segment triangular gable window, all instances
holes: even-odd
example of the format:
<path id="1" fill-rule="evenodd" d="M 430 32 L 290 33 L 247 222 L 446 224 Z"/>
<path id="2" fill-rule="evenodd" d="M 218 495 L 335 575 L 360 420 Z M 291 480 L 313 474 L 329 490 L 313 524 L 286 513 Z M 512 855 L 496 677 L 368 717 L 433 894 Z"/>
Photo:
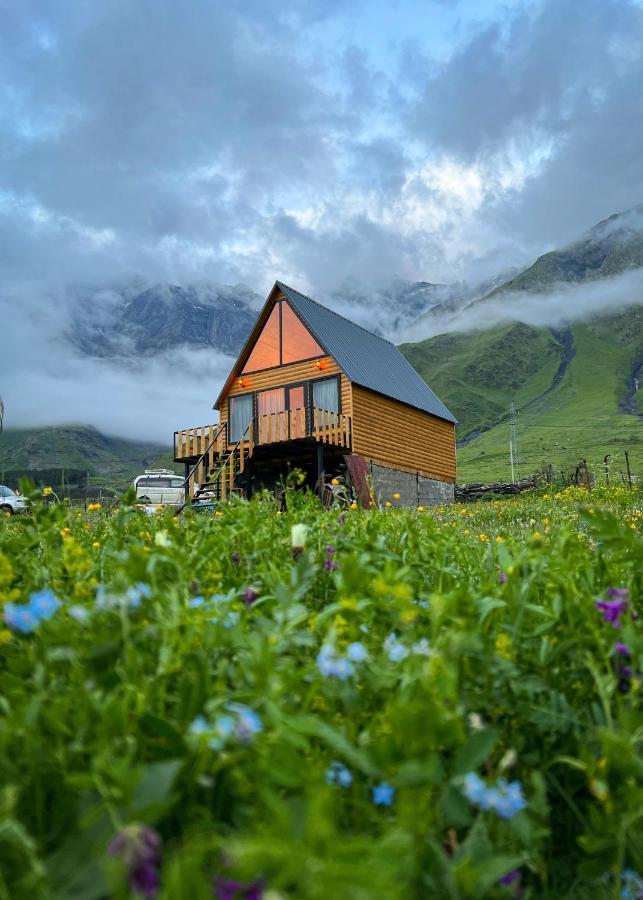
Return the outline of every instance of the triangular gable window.
<path id="1" fill-rule="evenodd" d="M 243 374 L 325 355 L 324 350 L 313 337 L 286 301 L 278 301 L 273 308 L 242 370 Z"/>

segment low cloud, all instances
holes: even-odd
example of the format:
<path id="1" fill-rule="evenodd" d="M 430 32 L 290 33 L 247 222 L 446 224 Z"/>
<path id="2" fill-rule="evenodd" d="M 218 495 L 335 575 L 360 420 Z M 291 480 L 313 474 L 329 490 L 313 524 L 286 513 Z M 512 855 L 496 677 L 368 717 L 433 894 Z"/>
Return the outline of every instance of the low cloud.
<path id="1" fill-rule="evenodd" d="M 0 299 L 0 321 L 2 325 L 2 352 L 0 358 L 0 392 L 5 404 L 5 428 L 33 427 L 66 424 L 91 424 L 103 433 L 171 445 L 174 429 L 213 422 L 216 416 L 211 407 L 234 360 L 231 356 L 208 349 L 196 350 L 186 347 L 149 358 L 102 360 L 86 357 L 75 351 L 66 339 L 72 309 L 67 292 L 31 284 L 5 289 Z"/>
<path id="2" fill-rule="evenodd" d="M 596 315 L 616 313 L 628 307 L 643 304 L 643 267 L 609 278 L 605 278 L 573 285 L 560 283 L 547 293 L 517 292 L 499 294 L 489 300 L 476 302 L 456 309 L 442 311 L 438 308 L 399 334 L 399 340 L 420 341 L 442 333 L 457 331 L 464 332 L 488 328 L 512 321 L 519 321 L 538 327 L 556 327 L 569 322 L 587 319 Z"/>

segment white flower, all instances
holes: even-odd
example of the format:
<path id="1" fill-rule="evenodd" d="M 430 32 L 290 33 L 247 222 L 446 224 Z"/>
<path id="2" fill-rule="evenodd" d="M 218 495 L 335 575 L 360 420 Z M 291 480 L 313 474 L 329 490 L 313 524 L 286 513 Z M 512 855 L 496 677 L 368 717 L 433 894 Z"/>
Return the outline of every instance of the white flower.
<path id="1" fill-rule="evenodd" d="M 166 530 L 161 530 L 156 532 L 154 540 L 156 545 L 160 547 L 166 547 L 170 546 L 170 541 L 167 534 Z"/>
<path id="2" fill-rule="evenodd" d="M 293 548 L 302 548 L 305 546 L 308 527 L 304 524 L 296 524 L 292 526 L 291 533 L 291 544 Z"/>

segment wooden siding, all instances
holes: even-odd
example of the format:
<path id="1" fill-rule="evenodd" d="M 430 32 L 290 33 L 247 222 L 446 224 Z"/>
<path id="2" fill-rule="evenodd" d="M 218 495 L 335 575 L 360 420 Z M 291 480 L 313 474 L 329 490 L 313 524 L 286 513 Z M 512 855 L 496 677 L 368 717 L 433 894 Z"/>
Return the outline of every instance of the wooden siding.
<path id="1" fill-rule="evenodd" d="M 332 357 L 328 356 L 318 360 L 312 360 L 294 363 L 242 376 L 245 385 L 239 385 L 237 378 L 221 402 L 220 413 L 220 423 L 226 422 L 228 418 L 228 397 L 238 395 L 252 393 L 266 389 L 283 386 L 295 383 L 319 379 L 330 376 L 340 374 L 341 413 L 351 416 L 352 404 L 351 384 Z M 317 367 L 317 362 L 321 362 L 322 368 Z"/>
<path id="2" fill-rule="evenodd" d="M 352 385 L 353 452 L 363 456 L 374 463 L 420 474 L 440 481 L 455 482 L 456 464 L 455 425 L 451 423 L 360 387 Z"/>

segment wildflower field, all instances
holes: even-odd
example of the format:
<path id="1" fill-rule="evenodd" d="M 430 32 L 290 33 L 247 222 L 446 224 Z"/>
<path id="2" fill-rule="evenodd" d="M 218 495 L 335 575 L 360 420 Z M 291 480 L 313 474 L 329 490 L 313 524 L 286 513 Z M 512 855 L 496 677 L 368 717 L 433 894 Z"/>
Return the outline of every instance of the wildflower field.
<path id="1" fill-rule="evenodd" d="M 137 897 L 237 900 L 397 900 L 401 898 L 630 898 L 643 897 L 643 717 L 641 708 L 643 545 L 643 494 L 636 490 L 597 488 L 424 510 L 383 509 L 322 511 L 314 498 L 292 490 L 282 512 L 269 497 L 223 506 L 214 513 L 148 516 L 125 499 L 117 510 L 75 511 L 35 500 L 32 514 L 0 522 L 0 899 L 86 900 Z"/>

